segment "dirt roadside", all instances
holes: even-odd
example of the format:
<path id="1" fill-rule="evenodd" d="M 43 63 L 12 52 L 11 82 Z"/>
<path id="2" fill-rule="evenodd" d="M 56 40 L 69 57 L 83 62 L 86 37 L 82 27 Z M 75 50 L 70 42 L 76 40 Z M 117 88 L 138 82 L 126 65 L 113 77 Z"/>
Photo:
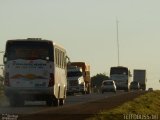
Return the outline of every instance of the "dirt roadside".
<path id="1" fill-rule="evenodd" d="M 94 101 L 88 103 L 84 103 L 80 104 L 72 105 L 67 106 L 59 107 L 56 109 L 51 110 L 49 111 L 45 111 L 42 113 L 38 113 L 30 115 L 19 115 L 19 116 L 18 120 L 83 120 L 89 117 L 91 117 L 100 112 L 101 111 L 105 110 L 109 110 L 121 105 L 126 102 L 129 101 L 134 100 L 132 99 L 136 98 L 141 95 L 145 94 L 147 92 L 139 91 L 137 92 L 131 92 L 120 95 L 110 97 L 105 99 Z"/>

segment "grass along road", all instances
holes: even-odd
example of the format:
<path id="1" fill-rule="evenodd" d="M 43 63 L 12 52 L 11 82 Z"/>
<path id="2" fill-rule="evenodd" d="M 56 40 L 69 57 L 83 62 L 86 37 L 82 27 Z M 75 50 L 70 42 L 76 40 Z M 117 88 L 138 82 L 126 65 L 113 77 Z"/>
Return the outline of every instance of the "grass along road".
<path id="1" fill-rule="evenodd" d="M 91 118 L 87 119 L 88 120 L 121 120 L 143 120 L 160 120 L 160 91 L 156 91 L 152 92 L 149 92 L 137 98 L 132 101 L 127 102 L 120 106 L 110 110 L 109 111 L 105 110 L 102 111 L 98 114 Z"/>

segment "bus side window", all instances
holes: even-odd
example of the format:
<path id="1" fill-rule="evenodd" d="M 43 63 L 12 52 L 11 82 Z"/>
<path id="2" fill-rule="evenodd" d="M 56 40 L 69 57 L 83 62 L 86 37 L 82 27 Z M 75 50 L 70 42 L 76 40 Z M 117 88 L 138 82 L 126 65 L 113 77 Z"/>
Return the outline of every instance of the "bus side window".
<path id="1" fill-rule="evenodd" d="M 59 49 L 59 66 L 61 69 L 61 51 Z"/>
<path id="2" fill-rule="evenodd" d="M 55 48 L 55 63 L 57 66 L 57 50 Z"/>
<path id="3" fill-rule="evenodd" d="M 64 52 L 62 52 L 62 68 L 64 68 L 64 60 L 65 62 Z"/>
<path id="4" fill-rule="evenodd" d="M 57 67 L 59 66 L 58 63 L 59 58 L 58 57 L 58 48 L 56 52 L 57 54 L 56 55 L 57 63 L 56 61 Z"/>
<path id="5" fill-rule="evenodd" d="M 60 51 L 60 67 L 63 68 L 63 53 L 64 52 Z"/>
<path id="6" fill-rule="evenodd" d="M 60 54 L 58 49 L 56 50 L 58 51 L 57 54 L 58 52 L 57 56 L 58 60 L 57 58 L 58 66 L 59 68 L 60 66 Z"/>

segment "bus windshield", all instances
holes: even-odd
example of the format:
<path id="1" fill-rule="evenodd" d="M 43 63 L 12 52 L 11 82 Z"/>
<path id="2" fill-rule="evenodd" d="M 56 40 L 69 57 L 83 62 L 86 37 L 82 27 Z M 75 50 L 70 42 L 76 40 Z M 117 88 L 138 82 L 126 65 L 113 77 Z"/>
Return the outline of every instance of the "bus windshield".
<path id="1" fill-rule="evenodd" d="M 128 69 L 126 68 L 124 68 L 112 67 L 110 71 L 110 75 L 117 74 L 129 75 L 128 74 Z"/>
<path id="2" fill-rule="evenodd" d="M 6 51 L 7 59 L 8 60 L 24 59 L 25 60 L 33 60 L 37 59 L 48 60 L 53 61 L 53 49 L 52 44 L 50 44 L 47 42 L 40 42 L 34 41 L 36 42 L 30 41 L 18 41 L 14 42 L 9 42 L 7 45 Z"/>

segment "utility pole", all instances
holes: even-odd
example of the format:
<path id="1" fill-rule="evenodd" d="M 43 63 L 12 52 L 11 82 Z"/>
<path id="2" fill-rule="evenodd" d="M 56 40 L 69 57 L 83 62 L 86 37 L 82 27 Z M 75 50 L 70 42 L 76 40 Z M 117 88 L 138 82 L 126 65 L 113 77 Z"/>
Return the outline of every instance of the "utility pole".
<path id="1" fill-rule="evenodd" d="M 119 22 L 117 18 L 116 19 L 117 32 L 117 49 L 118 61 L 118 67 L 120 63 L 119 56 L 119 37 L 118 24 Z"/>

